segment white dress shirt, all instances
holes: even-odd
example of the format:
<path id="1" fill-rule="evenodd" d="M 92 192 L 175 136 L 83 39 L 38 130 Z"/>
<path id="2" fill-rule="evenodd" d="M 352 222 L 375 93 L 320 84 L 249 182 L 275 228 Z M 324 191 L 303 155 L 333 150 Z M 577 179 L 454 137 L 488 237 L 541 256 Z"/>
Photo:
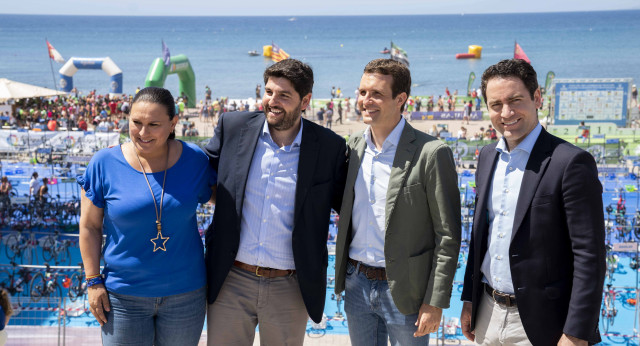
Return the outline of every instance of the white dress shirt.
<path id="1" fill-rule="evenodd" d="M 371 130 L 369 126 L 363 134 L 366 144 L 361 165 L 359 169 L 354 188 L 355 195 L 352 213 L 353 237 L 348 255 L 353 259 L 375 267 L 385 267 L 384 247 L 385 227 L 385 212 L 389 179 L 399 140 L 406 122 L 402 118 L 396 126 L 383 142 L 381 150 L 377 150 L 371 138 Z"/>
<path id="2" fill-rule="evenodd" d="M 246 186 L 242 212 L 240 242 L 236 260 L 247 264 L 286 270 L 295 268 L 292 246 L 292 235 L 294 216 L 295 197 L 302 130 L 302 123 L 299 131 L 292 144 L 281 148 L 274 142 L 270 134 L 266 119 L 262 131 L 258 139 L 252 160 Z"/>
<path id="3" fill-rule="evenodd" d="M 512 237 L 515 213 L 525 168 L 534 145 L 542 129 L 539 123 L 518 146 L 510 151 L 507 148 L 504 137 L 500 139 L 496 147 L 499 154 L 499 158 L 494 169 L 493 179 L 490 187 L 488 201 L 489 228 L 488 235 L 488 248 L 481 266 L 481 270 L 484 275 L 483 280 L 496 290 L 510 294 L 514 294 L 509 258 L 509 250 Z"/>

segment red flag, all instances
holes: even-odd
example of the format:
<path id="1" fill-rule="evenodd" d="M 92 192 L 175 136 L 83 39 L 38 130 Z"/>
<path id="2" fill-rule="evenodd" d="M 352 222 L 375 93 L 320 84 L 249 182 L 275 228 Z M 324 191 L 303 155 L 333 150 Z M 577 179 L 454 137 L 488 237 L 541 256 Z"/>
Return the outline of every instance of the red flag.
<path id="1" fill-rule="evenodd" d="M 61 55 L 47 40 L 46 42 L 48 50 L 49 56 L 50 58 L 59 63 L 64 63 L 65 61 L 63 57 Z"/>
<path id="2" fill-rule="evenodd" d="M 514 59 L 520 59 L 526 61 L 527 63 L 531 63 L 530 59 L 527 56 L 524 52 L 520 45 L 516 42 L 515 41 L 514 55 Z"/>

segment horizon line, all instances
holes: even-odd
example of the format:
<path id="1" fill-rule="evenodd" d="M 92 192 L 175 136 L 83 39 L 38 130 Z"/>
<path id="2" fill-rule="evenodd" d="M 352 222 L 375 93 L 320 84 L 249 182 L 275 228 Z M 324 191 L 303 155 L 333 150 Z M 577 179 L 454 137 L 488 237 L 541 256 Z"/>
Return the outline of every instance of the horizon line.
<path id="1" fill-rule="evenodd" d="M 554 11 L 536 11 L 514 12 L 494 12 L 466 13 L 462 12 L 458 13 L 449 12 L 443 13 L 436 13 L 410 14 L 406 13 L 390 14 L 367 14 L 363 15 L 349 14 L 316 14 L 312 15 L 306 14 L 271 15 L 267 14 L 257 14 L 233 15 L 229 14 L 207 15 L 188 15 L 146 14 L 85 14 L 81 13 L 75 14 L 52 14 L 16 13 L 6 13 L 0 12 L 0 15 L 33 16 L 82 16 L 105 17 L 188 17 L 186 18 L 200 17 L 204 18 L 211 17 L 235 17 L 239 18 L 248 17 L 280 17 L 285 18 L 308 17 L 345 17 L 394 16 L 436 16 L 443 15 L 447 16 L 451 15 L 460 16 L 513 14 L 541 14 L 564 13 L 580 13 L 603 12 L 613 12 L 640 11 L 640 5 L 634 8 L 603 10 L 576 10 Z"/>

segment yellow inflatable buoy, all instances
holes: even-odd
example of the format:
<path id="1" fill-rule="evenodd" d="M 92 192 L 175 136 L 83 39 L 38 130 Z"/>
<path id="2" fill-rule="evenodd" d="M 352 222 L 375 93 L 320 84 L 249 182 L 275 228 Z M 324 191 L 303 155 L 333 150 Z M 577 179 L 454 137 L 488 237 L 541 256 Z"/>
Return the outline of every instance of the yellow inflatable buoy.
<path id="1" fill-rule="evenodd" d="M 270 45 L 267 45 L 263 46 L 263 56 L 267 57 L 271 57 L 272 53 L 272 46 Z"/>

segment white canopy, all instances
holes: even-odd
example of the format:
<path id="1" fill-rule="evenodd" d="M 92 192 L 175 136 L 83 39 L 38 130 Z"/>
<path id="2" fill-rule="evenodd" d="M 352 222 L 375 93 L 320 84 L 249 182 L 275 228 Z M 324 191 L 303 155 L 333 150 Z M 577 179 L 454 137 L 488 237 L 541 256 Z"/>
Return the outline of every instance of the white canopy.
<path id="1" fill-rule="evenodd" d="M 8 99 L 17 99 L 37 97 L 43 97 L 61 95 L 67 94 L 64 92 L 37 86 L 14 81 L 4 78 L 0 78 L 0 101 L 5 101 Z"/>

